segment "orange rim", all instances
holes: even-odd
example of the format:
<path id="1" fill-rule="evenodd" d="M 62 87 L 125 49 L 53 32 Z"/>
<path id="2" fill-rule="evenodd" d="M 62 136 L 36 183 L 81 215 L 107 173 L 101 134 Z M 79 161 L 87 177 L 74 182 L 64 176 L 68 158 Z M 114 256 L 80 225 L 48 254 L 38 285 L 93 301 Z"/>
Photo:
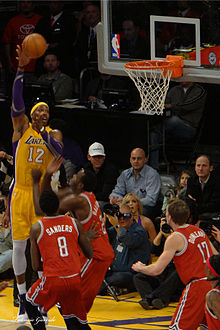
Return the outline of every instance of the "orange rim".
<path id="1" fill-rule="evenodd" d="M 174 66 L 174 63 L 170 61 L 170 62 L 165 60 L 163 61 L 157 61 L 149 60 L 147 61 L 139 61 L 129 62 L 124 65 L 126 69 L 141 70 L 145 70 L 162 69 L 170 69 L 172 70 Z"/>

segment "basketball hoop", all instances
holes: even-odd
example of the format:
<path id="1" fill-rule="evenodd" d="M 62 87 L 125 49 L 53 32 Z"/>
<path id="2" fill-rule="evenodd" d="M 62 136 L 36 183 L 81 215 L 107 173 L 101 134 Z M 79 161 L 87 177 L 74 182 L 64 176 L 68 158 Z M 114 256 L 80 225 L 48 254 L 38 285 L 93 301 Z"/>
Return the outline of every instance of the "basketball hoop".
<path id="1" fill-rule="evenodd" d="M 141 99 L 141 106 L 138 111 L 150 115 L 155 115 L 153 114 L 161 115 L 163 114 L 164 104 L 166 96 L 169 87 L 170 77 L 180 77 L 182 74 L 183 60 L 183 56 L 176 56 L 168 55 L 166 60 L 151 61 L 152 60 L 131 62 L 125 64 L 125 70 L 133 81 L 139 91 Z"/>

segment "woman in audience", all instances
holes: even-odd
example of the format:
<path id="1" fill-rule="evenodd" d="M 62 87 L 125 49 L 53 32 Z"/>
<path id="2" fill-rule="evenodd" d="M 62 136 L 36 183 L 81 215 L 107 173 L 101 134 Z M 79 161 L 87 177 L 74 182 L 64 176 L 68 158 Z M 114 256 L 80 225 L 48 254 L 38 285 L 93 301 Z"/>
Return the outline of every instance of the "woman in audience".
<path id="1" fill-rule="evenodd" d="M 181 197 L 185 196 L 187 184 L 188 179 L 192 176 L 192 173 L 188 170 L 183 170 L 180 174 L 178 182 L 179 183 L 175 186 L 170 187 L 167 192 L 166 192 L 164 197 L 162 209 L 162 213 L 164 213 L 166 209 L 167 203 L 167 202 L 170 198 L 177 197 Z"/>
<path id="2" fill-rule="evenodd" d="M 131 208 L 132 214 L 137 223 L 143 227 L 148 233 L 149 238 L 152 242 L 156 236 L 156 231 L 153 222 L 148 218 L 142 215 L 142 211 L 143 209 L 142 204 L 139 198 L 135 194 L 129 193 L 125 195 L 123 199 L 122 204 L 127 204 Z"/>

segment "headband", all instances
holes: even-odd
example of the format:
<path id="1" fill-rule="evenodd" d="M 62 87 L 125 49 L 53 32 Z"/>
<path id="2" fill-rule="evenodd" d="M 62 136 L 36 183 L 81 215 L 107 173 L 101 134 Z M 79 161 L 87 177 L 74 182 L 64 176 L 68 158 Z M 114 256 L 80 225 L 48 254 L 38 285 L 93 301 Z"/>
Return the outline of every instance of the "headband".
<path id="1" fill-rule="evenodd" d="M 210 262 L 210 257 L 206 260 L 206 264 L 207 266 L 214 275 L 218 277 L 220 276 L 220 274 L 217 273 L 211 265 Z"/>
<path id="2" fill-rule="evenodd" d="M 47 107 L 48 110 L 49 108 L 48 104 L 47 104 L 44 102 L 39 102 L 33 106 L 30 112 L 31 117 L 32 115 L 37 108 L 39 106 L 43 105 Z"/>

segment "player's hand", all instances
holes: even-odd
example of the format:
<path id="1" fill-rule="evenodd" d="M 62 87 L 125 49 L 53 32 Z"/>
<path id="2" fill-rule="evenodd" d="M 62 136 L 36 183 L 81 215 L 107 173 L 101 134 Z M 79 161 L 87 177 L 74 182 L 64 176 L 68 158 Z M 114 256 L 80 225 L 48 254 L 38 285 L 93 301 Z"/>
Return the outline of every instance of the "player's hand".
<path id="1" fill-rule="evenodd" d="M 33 180 L 34 183 L 38 183 L 39 182 L 42 175 L 42 173 L 40 169 L 36 168 L 31 170 L 33 171 L 31 172 Z"/>
<path id="2" fill-rule="evenodd" d="M 47 174 L 51 175 L 59 170 L 60 167 L 63 162 L 64 158 L 61 156 L 57 156 L 59 157 L 54 157 L 50 163 L 48 165 L 47 170 Z"/>
<path id="3" fill-rule="evenodd" d="M 220 230 L 218 228 L 213 225 L 212 228 L 211 234 L 212 234 L 216 241 L 218 241 L 220 244 Z"/>
<path id="4" fill-rule="evenodd" d="M 97 221 L 96 223 L 93 221 L 90 227 L 86 233 L 87 236 L 91 241 L 98 237 L 100 237 L 100 235 L 98 234 L 100 231 L 100 230 L 96 228 L 100 225 L 99 224 Z"/>
<path id="5" fill-rule="evenodd" d="M 31 58 L 27 57 L 22 49 L 23 48 L 19 45 L 17 45 L 16 52 L 17 52 L 17 56 L 16 58 L 18 61 L 18 66 L 21 67 L 25 67 L 30 62 Z"/>

